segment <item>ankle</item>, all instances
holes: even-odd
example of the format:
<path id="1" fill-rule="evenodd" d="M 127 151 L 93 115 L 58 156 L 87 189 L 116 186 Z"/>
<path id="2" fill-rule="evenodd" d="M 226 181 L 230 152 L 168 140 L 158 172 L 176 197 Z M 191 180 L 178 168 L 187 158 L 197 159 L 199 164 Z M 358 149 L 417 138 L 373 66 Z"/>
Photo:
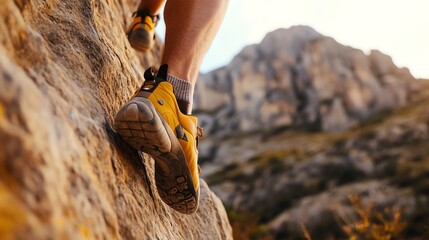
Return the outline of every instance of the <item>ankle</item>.
<path id="1" fill-rule="evenodd" d="M 177 100 L 180 109 L 182 113 L 189 115 L 192 113 L 193 95 L 194 90 L 194 86 L 190 82 L 170 74 L 168 74 L 166 80 L 173 85 L 173 90 Z"/>

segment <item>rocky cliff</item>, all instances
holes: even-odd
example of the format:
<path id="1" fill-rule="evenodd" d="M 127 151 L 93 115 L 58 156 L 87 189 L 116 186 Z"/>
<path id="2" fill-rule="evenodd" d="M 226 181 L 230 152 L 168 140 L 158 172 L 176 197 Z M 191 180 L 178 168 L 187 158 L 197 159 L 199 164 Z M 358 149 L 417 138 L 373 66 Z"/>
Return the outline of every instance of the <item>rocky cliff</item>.
<path id="1" fill-rule="evenodd" d="M 227 163 L 238 158 L 248 158 L 257 146 L 245 152 L 229 150 L 236 145 L 217 144 L 218 140 L 226 137 L 256 133 L 267 135 L 283 129 L 301 129 L 307 131 L 316 131 L 339 133 L 359 125 L 360 122 L 377 114 L 389 111 L 405 105 L 419 88 L 416 79 L 412 76 L 407 68 L 397 68 L 391 58 L 375 49 L 367 56 L 363 51 L 342 45 L 331 38 L 320 34 L 312 28 L 304 26 L 296 26 L 288 29 L 280 29 L 270 33 L 258 44 L 247 46 L 226 66 L 202 76 L 197 85 L 194 108 L 209 138 L 202 142 L 200 153 L 201 159 Z"/>
<path id="2" fill-rule="evenodd" d="M 172 210 L 161 201 L 155 188 L 153 159 L 130 148 L 118 138 L 111 128 L 112 118 L 118 109 L 142 82 L 142 69 L 158 62 L 161 49 L 160 43 L 150 54 L 138 55 L 128 44 L 124 31 L 136 6 L 136 1 L 77 0 L 63 1 L 21 1 L 3 0 L 0 5 L 0 239 L 231 239 L 231 228 L 221 202 L 202 181 L 200 209 L 193 215 L 183 215 Z"/>
<path id="3" fill-rule="evenodd" d="M 414 86 L 412 80 L 414 79 L 406 68 L 400 69 L 395 66 L 390 57 L 378 51 L 373 51 L 368 55 L 359 50 L 339 44 L 334 39 L 321 35 L 310 27 L 298 26 L 287 29 L 280 29 L 270 33 L 258 44 L 245 47 L 228 65 L 203 76 L 197 86 L 194 109 L 202 113 L 201 118 L 205 120 L 207 130 L 218 135 L 233 134 L 258 131 L 269 131 L 281 127 L 303 127 L 314 130 L 340 132 L 354 126 L 360 121 L 376 113 L 405 105 Z"/>
<path id="4" fill-rule="evenodd" d="M 427 239 L 427 225 L 429 221 L 429 184 L 428 180 L 429 138 L 429 82 L 414 79 L 406 68 L 399 69 L 393 63 L 391 58 L 378 51 L 372 51 L 368 56 L 359 50 L 344 46 L 308 27 L 293 27 L 272 32 L 259 44 L 246 47 L 229 65 L 204 75 L 199 83 L 195 105 L 210 135 L 200 143 L 204 163 L 202 167 L 208 183 L 228 207 L 235 233 L 258 239 L 274 237 L 278 239 L 304 239 L 303 224 L 315 239 L 346 239 L 343 229 L 344 219 L 354 224 L 357 217 L 348 199 L 350 195 L 357 194 L 365 205 L 372 204 L 378 209 L 401 208 L 405 211 L 402 216 L 408 224 L 400 239 Z"/>

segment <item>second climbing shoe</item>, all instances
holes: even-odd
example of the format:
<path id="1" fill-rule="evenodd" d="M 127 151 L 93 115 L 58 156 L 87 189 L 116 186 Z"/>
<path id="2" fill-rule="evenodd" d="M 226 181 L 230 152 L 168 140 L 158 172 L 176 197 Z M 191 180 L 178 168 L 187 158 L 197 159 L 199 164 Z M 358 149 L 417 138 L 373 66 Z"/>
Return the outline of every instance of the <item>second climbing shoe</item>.
<path id="1" fill-rule="evenodd" d="M 129 27 L 127 33 L 128 38 L 131 45 L 135 49 L 143 52 L 149 50 L 154 45 L 155 33 L 155 28 L 159 19 L 159 15 L 152 15 L 146 11 L 138 11 L 133 14 L 134 18 L 135 17 L 133 21 Z"/>

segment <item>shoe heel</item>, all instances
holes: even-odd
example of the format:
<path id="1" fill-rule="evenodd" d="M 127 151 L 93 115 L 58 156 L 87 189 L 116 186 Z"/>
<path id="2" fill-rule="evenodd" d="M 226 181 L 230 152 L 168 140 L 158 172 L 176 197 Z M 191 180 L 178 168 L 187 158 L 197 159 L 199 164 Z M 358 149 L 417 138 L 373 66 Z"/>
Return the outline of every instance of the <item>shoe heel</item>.
<path id="1" fill-rule="evenodd" d="M 150 49 L 153 45 L 154 43 L 153 36 L 149 36 L 151 35 L 145 29 L 139 28 L 137 29 L 132 31 L 129 36 L 129 40 L 130 44 L 133 48 L 138 50 L 141 51 L 146 51 Z"/>
<path id="2" fill-rule="evenodd" d="M 152 103 L 148 99 L 137 97 L 123 106 L 118 112 L 114 120 L 114 128 L 127 143 L 137 150 L 144 151 L 148 149 L 159 152 L 157 155 L 171 151 L 171 142 L 164 126 Z"/>

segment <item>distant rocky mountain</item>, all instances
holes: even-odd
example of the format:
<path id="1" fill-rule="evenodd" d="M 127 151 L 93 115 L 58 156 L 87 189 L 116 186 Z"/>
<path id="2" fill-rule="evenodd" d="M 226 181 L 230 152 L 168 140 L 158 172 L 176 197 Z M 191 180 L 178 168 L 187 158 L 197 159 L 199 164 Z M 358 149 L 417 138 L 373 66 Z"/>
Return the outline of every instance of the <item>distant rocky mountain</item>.
<path id="1" fill-rule="evenodd" d="M 354 126 L 361 120 L 381 111 L 393 109 L 406 103 L 414 87 L 413 78 L 408 69 L 396 67 L 390 57 L 378 51 L 372 51 L 368 56 L 360 50 L 341 45 L 331 38 L 321 35 L 310 27 L 298 26 L 287 29 L 280 29 L 270 33 L 258 44 L 245 47 L 228 65 L 202 76 L 197 85 L 194 108 L 204 122 L 207 131 L 212 134 L 223 135 L 274 129 L 281 127 L 296 127 L 300 126 L 315 130 L 339 132 Z"/>
<path id="2" fill-rule="evenodd" d="M 373 51 L 368 55 L 359 50 L 344 46 L 308 27 L 299 26 L 275 31 L 267 35 L 260 44 L 248 46 L 226 66 L 203 76 L 196 89 L 195 108 L 208 136 L 200 144 L 200 156 L 204 176 L 213 190 L 228 207 L 233 226 L 244 219 L 255 218 L 259 227 L 256 233 L 262 231 L 279 239 L 303 239 L 301 223 L 318 239 L 336 239 L 344 237 L 339 218 L 355 219 L 353 210 L 347 199 L 349 195 L 357 194 L 364 203 L 374 203 L 377 208 L 392 207 L 403 207 L 408 225 L 403 234 L 411 239 L 420 239 L 429 221 L 429 112 L 429 82 L 414 79 L 407 69 L 396 67 L 390 57 L 378 51 Z"/>
<path id="3" fill-rule="evenodd" d="M 270 33 L 258 44 L 245 47 L 228 65 L 202 76 L 196 87 L 194 102 L 194 109 L 206 134 L 211 137 L 201 143 L 200 154 L 201 161 L 210 160 L 218 166 L 217 162 L 229 162 L 234 159 L 253 155 L 239 151 L 232 153 L 228 150 L 231 146 L 219 145 L 218 138 L 254 133 L 268 134 L 283 129 L 301 129 L 309 131 L 322 131 L 338 133 L 356 126 L 363 120 L 380 113 L 404 106 L 419 88 L 416 79 L 412 76 L 407 68 L 399 68 L 393 63 L 392 58 L 374 49 L 368 56 L 363 51 L 342 45 L 331 38 L 325 36 L 306 26 L 297 26 L 286 29 L 280 29 Z"/>

